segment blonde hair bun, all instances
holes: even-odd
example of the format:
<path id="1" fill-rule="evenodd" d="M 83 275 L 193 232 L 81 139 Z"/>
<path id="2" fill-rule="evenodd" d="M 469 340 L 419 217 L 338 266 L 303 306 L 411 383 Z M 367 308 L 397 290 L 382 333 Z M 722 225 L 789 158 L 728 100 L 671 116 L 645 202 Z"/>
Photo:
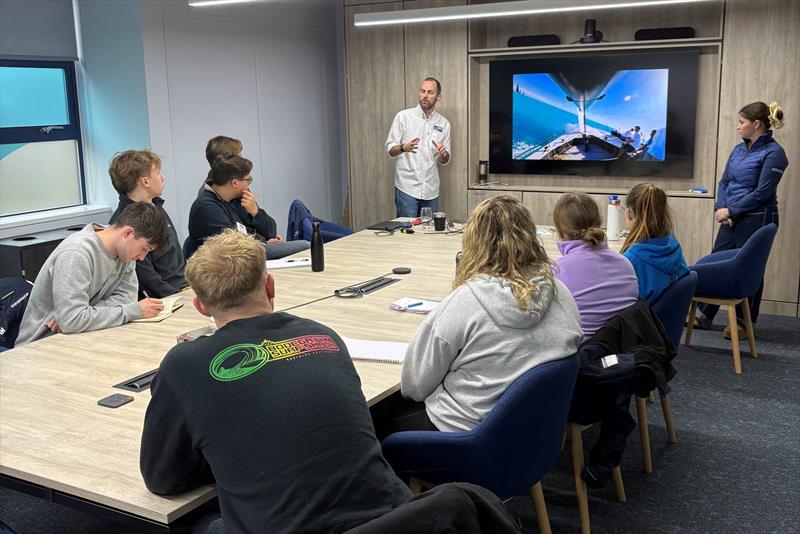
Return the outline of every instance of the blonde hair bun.
<path id="1" fill-rule="evenodd" d="M 779 129 L 784 126 L 783 116 L 784 117 L 783 111 L 776 101 L 772 101 L 769 105 L 769 122 L 772 128 Z"/>

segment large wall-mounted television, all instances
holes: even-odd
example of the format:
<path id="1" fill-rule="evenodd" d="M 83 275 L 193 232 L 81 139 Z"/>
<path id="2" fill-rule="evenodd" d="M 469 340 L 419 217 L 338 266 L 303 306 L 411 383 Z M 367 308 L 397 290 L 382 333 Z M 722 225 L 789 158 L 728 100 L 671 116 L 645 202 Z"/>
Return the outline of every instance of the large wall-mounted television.
<path id="1" fill-rule="evenodd" d="M 490 68 L 490 167 L 493 173 L 642 176 L 692 177 L 697 89 L 698 52 L 597 54 L 539 59 L 491 61 Z"/>

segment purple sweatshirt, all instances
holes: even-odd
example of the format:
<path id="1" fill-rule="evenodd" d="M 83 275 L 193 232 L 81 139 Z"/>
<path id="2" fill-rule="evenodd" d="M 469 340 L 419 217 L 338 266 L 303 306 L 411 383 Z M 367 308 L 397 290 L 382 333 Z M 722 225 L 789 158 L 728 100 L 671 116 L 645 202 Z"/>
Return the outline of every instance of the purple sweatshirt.
<path id="1" fill-rule="evenodd" d="M 582 240 L 558 241 L 557 245 L 562 256 L 556 260 L 557 269 L 556 277 L 568 287 L 578 307 L 581 317 L 584 340 L 590 337 L 606 323 L 609 319 L 637 301 L 639 292 L 636 274 L 632 265 L 623 255 L 608 248 L 607 242 L 603 242 L 596 250 Z"/>

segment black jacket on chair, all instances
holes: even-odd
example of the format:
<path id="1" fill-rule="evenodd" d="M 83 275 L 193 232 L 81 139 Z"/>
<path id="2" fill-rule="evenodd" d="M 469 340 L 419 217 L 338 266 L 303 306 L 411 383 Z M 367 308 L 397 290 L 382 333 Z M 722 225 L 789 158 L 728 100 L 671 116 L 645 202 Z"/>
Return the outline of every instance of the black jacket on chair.
<path id="1" fill-rule="evenodd" d="M 578 352 L 581 360 L 578 382 L 584 381 L 593 382 L 599 385 L 617 383 L 638 377 L 639 384 L 634 391 L 640 396 L 645 396 L 656 387 L 665 392 L 669 391 L 668 381 L 677 373 L 671 362 L 677 352 L 663 326 L 644 300 L 640 300 L 610 319 L 603 327 L 581 345 Z M 617 363 L 605 359 L 609 355 L 617 355 Z"/>

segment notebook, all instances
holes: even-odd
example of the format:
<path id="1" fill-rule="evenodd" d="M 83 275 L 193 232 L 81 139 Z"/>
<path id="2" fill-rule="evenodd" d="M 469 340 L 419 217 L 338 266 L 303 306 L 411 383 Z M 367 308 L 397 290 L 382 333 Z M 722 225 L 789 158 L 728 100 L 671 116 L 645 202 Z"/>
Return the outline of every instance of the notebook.
<path id="1" fill-rule="evenodd" d="M 286 259 L 266 260 L 266 266 L 268 271 L 291 268 L 310 267 L 311 265 L 311 258 L 307 257 L 302 258 L 294 258 Z"/>
<path id="2" fill-rule="evenodd" d="M 403 226 L 403 222 L 395 221 L 385 221 L 367 226 L 367 229 L 375 230 L 394 231 Z"/>
<path id="3" fill-rule="evenodd" d="M 352 359 L 362 361 L 402 364 L 408 343 L 358 339 L 343 337 L 341 338 L 345 343 Z"/>
<path id="4" fill-rule="evenodd" d="M 390 303 L 389 308 L 393 310 L 402 311 L 406 311 L 419 314 L 427 314 L 434 310 L 440 302 L 410 297 L 403 297 Z"/>
<path id="5" fill-rule="evenodd" d="M 179 302 L 181 296 L 173 296 L 162 299 L 162 302 L 164 307 L 160 313 L 156 317 L 137 319 L 132 322 L 159 322 L 171 316 L 173 312 L 183 306 L 183 302 Z"/>

